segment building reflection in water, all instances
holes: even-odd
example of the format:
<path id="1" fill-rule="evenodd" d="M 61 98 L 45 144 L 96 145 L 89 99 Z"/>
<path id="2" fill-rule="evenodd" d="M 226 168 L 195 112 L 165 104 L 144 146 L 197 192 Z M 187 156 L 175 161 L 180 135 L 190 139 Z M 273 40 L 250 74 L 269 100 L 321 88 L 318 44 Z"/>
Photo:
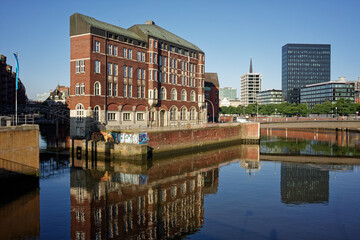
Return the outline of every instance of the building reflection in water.
<path id="1" fill-rule="evenodd" d="M 217 193 L 219 174 L 219 165 L 229 164 L 229 160 L 238 161 L 243 158 L 248 161 L 259 159 L 259 146 L 238 146 L 223 150 L 213 151 L 209 153 L 195 154 L 188 156 L 177 157 L 170 160 L 153 160 L 152 164 L 139 164 L 123 161 L 118 161 L 97 160 L 96 164 L 85 160 L 79 161 L 73 161 L 73 167 L 71 171 L 71 235 L 72 239 L 106 239 L 110 238 L 141 239 L 162 239 L 175 238 L 196 232 L 203 226 L 204 212 L 204 194 L 213 194 Z"/>
<path id="2" fill-rule="evenodd" d="M 23 190 L 19 186 L 16 195 L 12 196 L 10 194 L 6 194 L 6 196 L 2 196 L 0 202 L 0 239 L 37 239 L 40 235 L 40 195 L 37 187 L 32 190 L 28 191 L 30 189 Z"/>
<path id="3" fill-rule="evenodd" d="M 327 204 L 329 200 L 329 170 L 318 168 L 311 165 L 291 163 L 281 162 L 281 201 L 286 204 L 295 204 L 316 203 Z"/>

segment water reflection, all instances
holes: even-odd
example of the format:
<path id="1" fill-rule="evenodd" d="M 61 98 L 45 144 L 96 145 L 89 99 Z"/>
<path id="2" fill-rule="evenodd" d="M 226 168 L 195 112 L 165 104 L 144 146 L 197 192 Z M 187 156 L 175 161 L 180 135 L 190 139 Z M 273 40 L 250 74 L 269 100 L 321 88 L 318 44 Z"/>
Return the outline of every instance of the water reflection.
<path id="1" fill-rule="evenodd" d="M 161 180 L 149 181 L 148 176 L 95 170 L 79 170 L 73 169 L 71 173 L 71 208 L 72 220 L 71 233 L 72 239 L 85 239 L 87 235 L 92 239 L 105 239 L 115 237 L 149 239 L 162 239 L 184 234 L 189 234 L 198 230 L 203 224 L 203 205 L 205 188 L 209 187 L 208 192 L 217 192 L 217 187 L 218 169 L 213 169 L 206 172 L 201 171 Z"/>
<path id="2" fill-rule="evenodd" d="M 283 203 L 290 204 L 318 203 L 327 204 L 329 200 L 329 171 L 324 169 L 320 169 L 311 165 L 291 163 L 281 162 L 281 200 Z"/>
<path id="3" fill-rule="evenodd" d="M 167 239 L 195 233 L 204 225 L 204 195 L 217 193 L 219 182 L 219 166 L 230 164 L 229 160 L 238 161 L 241 157 L 244 166 L 248 169 L 259 168 L 260 163 L 252 164 L 251 159 L 259 161 L 259 146 L 240 146 L 223 150 L 213 151 L 209 153 L 196 154 L 174 158 L 170 160 L 153 160 L 151 165 L 133 162 L 97 160 L 96 165 L 93 161 L 72 161 L 80 168 L 71 170 L 71 210 L 72 218 L 71 235 L 72 239 L 103 239 L 119 237 L 129 239 Z"/>
<path id="4" fill-rule="evenodd" d="M 6 196 L 1 196 L 0 207 L 0 239 L 33 239 L 40 236 L 40 195 L 38 189 L 36 188 L 33 190 L 24 189 L 24 186 L 17 189 L 16 194 L 11 194 L 11 192 L 6 192 Z"/>
<path id="5" fill-rule="evenodd" d="M 312 155 L 335 156 L 353 156 L 360 157 L 360 133 L 344 131 L 336 131 L 316 129 L 261 129 L 261 153 L 266 154 L 277 154 L 300 155 Z"/>

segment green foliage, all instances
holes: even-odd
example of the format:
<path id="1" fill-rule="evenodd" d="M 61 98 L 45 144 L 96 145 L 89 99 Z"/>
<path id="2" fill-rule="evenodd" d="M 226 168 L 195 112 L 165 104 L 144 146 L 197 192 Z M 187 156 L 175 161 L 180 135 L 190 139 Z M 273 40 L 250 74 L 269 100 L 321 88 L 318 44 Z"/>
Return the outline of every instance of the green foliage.
<path id="1" fill-rule="evenodd" d="M 220 107 L 220 113 L 225 114 L 229 114 L 250 115 L 254 116 L 258 113 L 260 115 L 273 115 L 275 114 L 285 116 L 308 116 L 310 113 L 315 114 L 330 114 L 345 115 L 356 114 L 356 112 L 360 112 L 360 104 L 354 103 L 349 100 L 341 99 L 334 104 L 328 101 L 322 104 L 318 104 L 313 107 L 315 108 L 309 109 L 307 105 L 302 103 L 297 105 L 288 103 L 274 104 L 263 105 L 253 104 L 248 105 L 247 107 L 240 105 L 237 107 Z"/>

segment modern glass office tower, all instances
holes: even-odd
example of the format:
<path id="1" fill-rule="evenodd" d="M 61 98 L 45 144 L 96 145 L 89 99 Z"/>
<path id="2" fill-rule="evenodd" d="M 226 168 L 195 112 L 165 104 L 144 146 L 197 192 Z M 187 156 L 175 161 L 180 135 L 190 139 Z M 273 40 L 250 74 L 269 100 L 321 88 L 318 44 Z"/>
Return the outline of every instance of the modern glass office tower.
<path id="1" fill-rule="evenodd" d="M 220 88 L 219 97 L 221 99 L 228 98 L 226 99 L 232 100 L 237 99 L 237 90 L 236 88 L 228 87 L 223 87 L 225 88 Z"/>
<path id="2" fill-rule="evenodd" d="M 308 85 L 331 81 L 330 80 L 331 52 L 331 48 L 330 44 L 287 44 L 282 47 L 282 87 L 284 100 L 291 103 L 300 103 L 300 89 Z"/>
<path id="3" fill-rule="evenodd" d="M 258 104 L 262 105 L 273 104 L 281 104 L 283 101 L 283 95 L 282 90 L 270 89 L 272 90 L 267 90 L 257 93 L 257 98 Z"/>
<path id="4" fill-rule="evenodd" d="M 305 87 L 300 90 L 300 102 L 307 104 L 312 109 L 316 104 L 320 104 L 324 103 L 328 101 L 333 104 L 337 101 L 342 98 L 354 102 L 355 94 L 355 82 L 346 82 L 345 78 L 341 77 L 338 81 L 333 81 L 316 84 L 309 85 Z"/>

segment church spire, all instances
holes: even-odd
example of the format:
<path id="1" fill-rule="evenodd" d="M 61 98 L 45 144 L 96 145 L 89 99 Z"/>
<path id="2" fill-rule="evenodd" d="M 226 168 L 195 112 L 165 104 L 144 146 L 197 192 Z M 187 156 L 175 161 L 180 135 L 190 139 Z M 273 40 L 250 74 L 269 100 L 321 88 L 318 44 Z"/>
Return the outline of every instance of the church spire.
<path id="1" fill-rule="evenodd" d="M 249 73 L 253 73 L 252 62 L 252 57 L 250 60 L 250 69 Z"/>

